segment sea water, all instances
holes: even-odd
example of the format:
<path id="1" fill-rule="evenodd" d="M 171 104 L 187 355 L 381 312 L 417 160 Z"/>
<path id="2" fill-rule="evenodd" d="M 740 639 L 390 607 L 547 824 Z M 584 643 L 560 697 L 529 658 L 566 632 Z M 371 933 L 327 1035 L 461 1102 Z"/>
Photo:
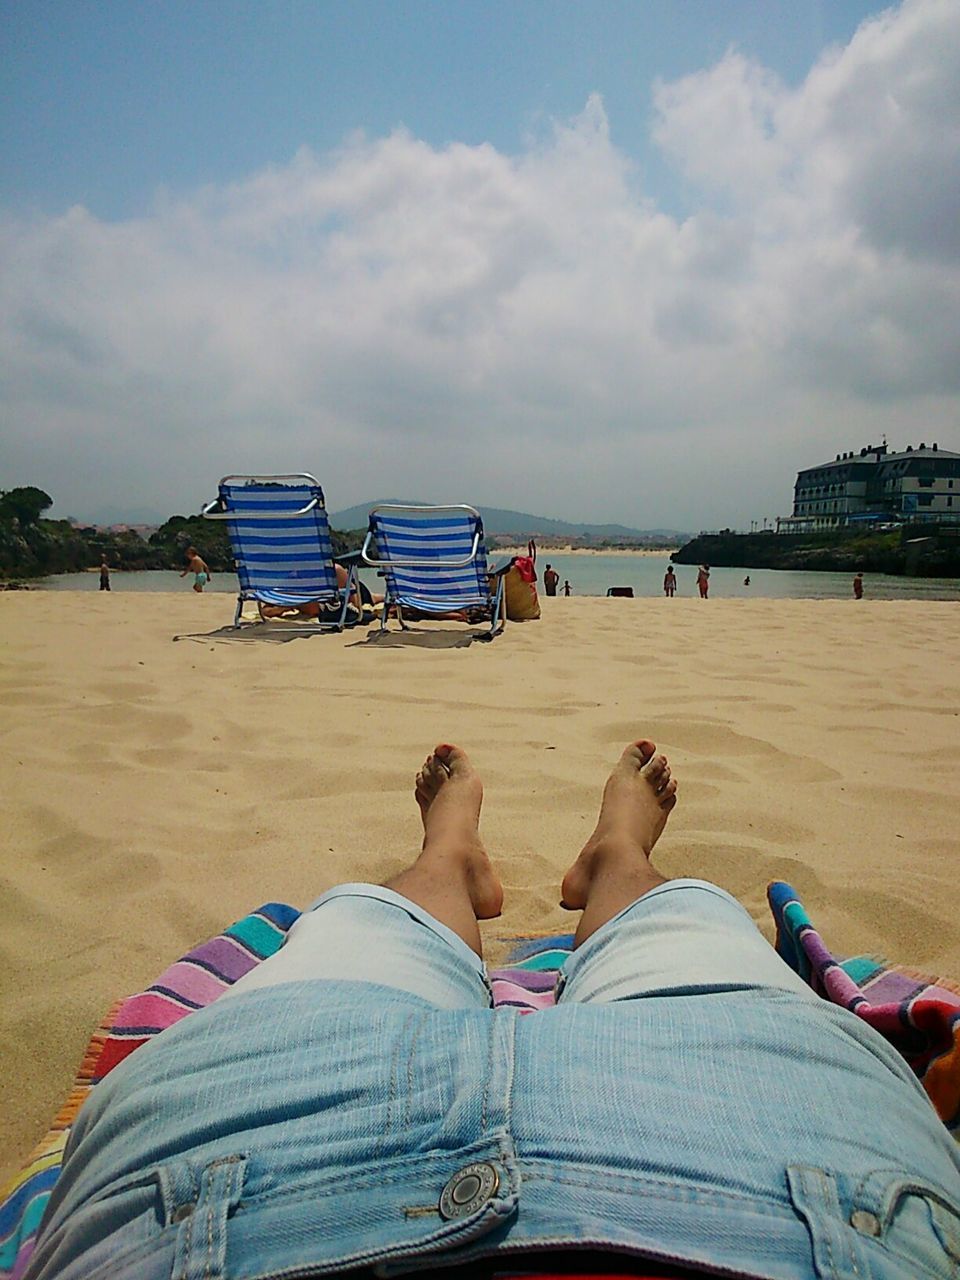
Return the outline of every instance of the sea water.
<path id="1" fill-rule="evenodd" d="M 565 578 L 570 582 L 573 596 L 605 596 L 610 587 L 631 587 L 636 597 L 662 596 L 662 581 L 669 559 L 666 555 L 547 554 L 540 550 L 537 561 L 538 589 L 543 594 L 542 573 L 549 562 L 560 576 L 559 595 Z M 712 567 L 710 571 L 710 598 L 739 598 L 852 599 L 852 573 Z M 865 574 L 864 591 L 866 599 L 960 600 L 960 584 L 957 580 Z M 111 572 L 111 590 L 122 592 L 192 592 L 193 575 L 181 579 L 178 570 L 158 571 Z M 39 590 L 99 590 L 99 572 L 53 575 L 30 584 Z M 675 565 L 678 598 L 697 597 L 697 566 Z M 235 595 L 238 581 L 233 573 L 215 573 L 205 591 Z M 373 592 L 383 589 L 374 571 L 365 571 L 360 575 Z M 492 568 L 504 562 L 504 557 L 489 556 Z"/>

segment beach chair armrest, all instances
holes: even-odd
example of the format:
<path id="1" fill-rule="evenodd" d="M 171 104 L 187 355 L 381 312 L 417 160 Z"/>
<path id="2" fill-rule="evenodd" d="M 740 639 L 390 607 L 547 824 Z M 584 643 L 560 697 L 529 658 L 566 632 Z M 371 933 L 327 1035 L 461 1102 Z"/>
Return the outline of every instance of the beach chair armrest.
<path id="1" fill-rule="evenodd" d="M 319 498 L 315 496 L 304 507 L 294 511 L 272 511 L 256 512 L 247 510 L 239 513 L 244 521 L 253 520 L 272 520 L 290 518 L 295 518 L 308 514 L 319 506 Z M 219 497 L 203 507 L 200 514 L 203 518 L 213 520 L 229 520 L 238 518 L 238 513 L 229 511 L 224 508 L 223 500 Z"/>
<path id="2" fill-rule="evenodd" d="M 382 566 L 388 569 L 393 567 L 450 568 L 463 568 L 473 563 L 477 558 L 481 537 L 479 531 L 474 533 L 470 554 L 456 559 L 429 558 L 425 559 L 413 557 L 409 558 L 392 557 L 384 559 L 370 554 L 370 544 L 376 533 L 372 529 L 367 532 L 361 551 L 362 560 L 367 564 L 376 567 Z"/>
<path id="3" fill-rule="evenodd" d="M 363 559 L 362 548 L 342 554 L 336 557 L 337 562 L 346 567 L 359 566 Z"/>

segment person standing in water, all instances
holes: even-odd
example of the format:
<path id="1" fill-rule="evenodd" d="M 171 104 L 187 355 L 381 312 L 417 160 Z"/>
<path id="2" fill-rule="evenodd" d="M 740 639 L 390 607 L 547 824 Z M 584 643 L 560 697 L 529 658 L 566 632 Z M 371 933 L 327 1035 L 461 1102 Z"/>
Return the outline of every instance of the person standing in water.
<path id="1" fill-rule="evenodd" d="M 673 565 L 670 563 L 663 579 L 663 585 L 664 595 L 670 599 L 676 594 L 677 580 Z"/>
<path id="2" fill-rule="evenodd" d="M 699 570 L 697 581 L 697 585 L 699 590 L 700 598 L 704 599 L 708 599 L 709 581 L 709 565 L 702 565 Z"/>
<path id="3" fill-rule="evenodd" d="M 206 563 L 199 554 L 195 547 L 189 546 L 186 551 L 187 563 L 181 573 L 181 577 L 186 576 L 189 572 L 193 572 L 194 576 L 193 590 L 198 593 L 202 593 L 205 585 L 210 581 L 212 576 Z"/>
<path id="4" fill-rule="evenodd" d="M 863 595 L 863 576 L 862 571 L 858 571 L 853 580 L 853 590 L 854 598 L 858 600 L 862 599 Z"/>
<path id="5" fill-rule="evenodd" d="M 99 583 L 99 591 L 111 591 L 110 570 L 109 565 L 104 555 L 101 560 L 99 571 L 100 576 Z"/>

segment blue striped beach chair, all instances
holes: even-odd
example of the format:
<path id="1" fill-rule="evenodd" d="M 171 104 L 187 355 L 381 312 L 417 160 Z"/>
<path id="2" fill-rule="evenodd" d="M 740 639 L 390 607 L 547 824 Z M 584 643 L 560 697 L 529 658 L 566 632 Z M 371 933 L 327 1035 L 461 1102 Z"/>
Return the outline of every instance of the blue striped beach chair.
<path id="1" fill-rule="evenodd" d="M 394 605 L 401 627 L 405 627 L 403 608 L 427 615 L 465 612 L 470 622 L 490 620 L 489 639 L 504 627 L 503 575 L 495 575 L 493 587 L 487 564 L 481 516 L 474 508 L 464 505 L 440 506 L 408 506 L 384 504 L 373 507 L 361 554 L 364 562 L 379 569 L 386 585 L 380 632 L 385 631 L 389 608 Z"/>
<path id="2" fill-rule="evenodd" d="M 329 524 L 321 485 L 308 473 L 271 476 L 227 476 L 219 482 L 218 498 L 201 509 L 205 519 L 227 521 L 240 586 L 233 626 L 240 628 L 244 602 L 295 607 L 315 602 L 321 606 L 321 615 L 313 626 L 301 623 L 287 629 L 298 632 L 341 630 L 347 625 L 349 597 L 357 587 L 357 566 L 352 564 L 344 591 L 338 587 Z"/>

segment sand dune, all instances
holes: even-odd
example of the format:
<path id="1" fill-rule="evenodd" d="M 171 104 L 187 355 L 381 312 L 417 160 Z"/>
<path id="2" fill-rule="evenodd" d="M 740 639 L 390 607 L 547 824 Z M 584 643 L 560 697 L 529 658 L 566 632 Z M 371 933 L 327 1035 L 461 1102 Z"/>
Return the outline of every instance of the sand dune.
<path id="1" fill-rule="evenodd" d="M 559 877 L 592 828 L 603 778 L 626 740 L 647 734 L 668 751 L 680 782 L 680 801 L 658 851 L 663 873 L 706 876 L 737 894 L 769 935 L 764 889 L 770 878 L 788 879 L 800 890 L 829 943 L 842 954 L 868 949 L 960 978 L 955 896 L 960 867 L 960 606 L 948 603 L 558 599 L 545 601 L 542 621 L 513 626 L 493 644 L 471 643 L 464 627 L 441 623 L 375 642 L 372 630 L 288 640 L 222 634 L 232 603 L 221 595 L 122 595 L 122 580 L 110 597 L 35 593 L 0 596 L 3 927 L 1 1174 L 25 1156 L 63 1098 L 90 1030 L 109 1002 L 146 984 L 175 956 L 265 900 L 302 904 L 340 879 L 381 879 L 398 871 L 420 843 L 412 779 L 429 746 L 444 739 L 468 748 L 486 781 L 483 834 L 508 891 L 504 918 L 484 927 L 494 961 L 498 935 L 573 924 L 558 905 Z"/>

